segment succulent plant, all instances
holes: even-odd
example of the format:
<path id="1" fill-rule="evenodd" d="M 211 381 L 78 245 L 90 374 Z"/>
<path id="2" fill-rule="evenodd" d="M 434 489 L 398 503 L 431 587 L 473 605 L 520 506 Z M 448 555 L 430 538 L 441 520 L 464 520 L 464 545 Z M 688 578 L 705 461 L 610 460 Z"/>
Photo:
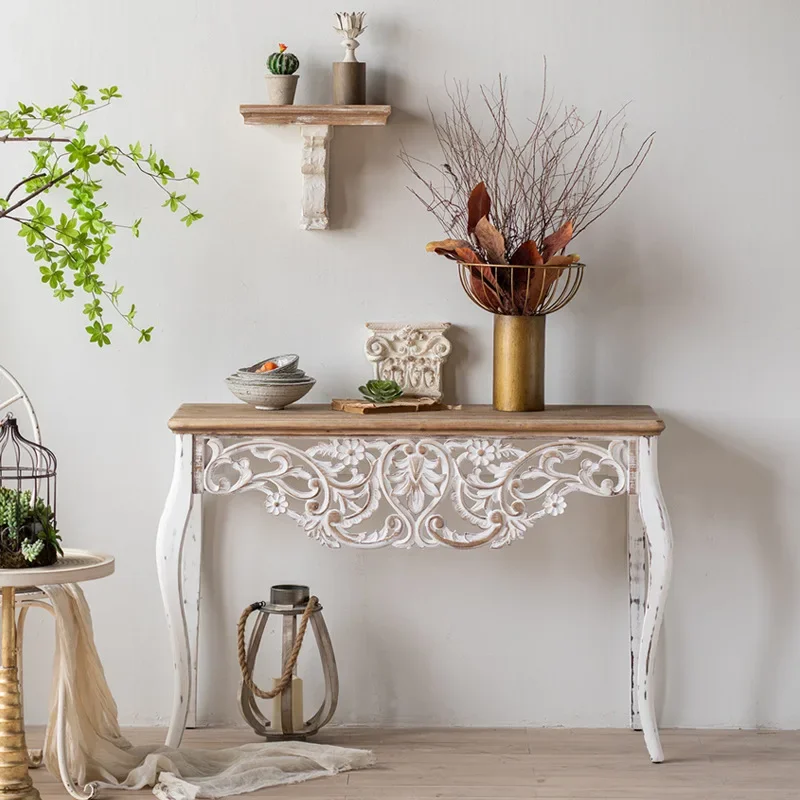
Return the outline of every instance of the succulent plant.
<path id="1" fill-rule="evenodd" d="M 299 60 L 294 54 L 287 51 L 287 47 L 284 43 L 279 43 L 279 51 L 274 53 L 269 56 L 266 63 L 267 67 L 272 74 L 279 75 L 290 75 L 295 73 L 299 67 Z"/>
<path id="2" fill-rule="evenodd" d="M 364 398 L 375 403 L 388 403 L 400 397 L 403 393 L 402 388 L 393 380 L 380 380 L 377 379 L 368 381 L 365 385 L 359 387 L 359 390 Z"/>
<path id="3" fill-rule="evenodd" d="M 0 565 L 4 568 L 17 568 L 25 566 L 45 566 L 55 562 L 58 554 L 63 554 L 53 512 L 51 508 L 40 497 L 33 500 L 30 491 L 20 491 L 0 486 Z"/>

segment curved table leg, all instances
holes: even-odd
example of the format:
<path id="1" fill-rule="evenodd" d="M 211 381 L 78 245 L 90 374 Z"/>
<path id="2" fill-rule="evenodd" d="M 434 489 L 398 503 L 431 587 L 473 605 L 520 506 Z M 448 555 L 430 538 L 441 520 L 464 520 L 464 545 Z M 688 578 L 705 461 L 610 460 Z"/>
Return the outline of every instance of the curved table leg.
<path id="1" fill-rule="evenodd" d="M 75 800 L 90 800 L 96 795 L 98 788 L 96 783 L 87 783 L 83 789 L 79 788 L 72 779 L 69 773 L 66 751 L 67 734 L 66 729 L 65 701 L 66 689 L 64 681 L 59 681 L 57 714 L 56 745 L 59 772 L 63 786 Z"/>
<path id="2" fill-rule="evenodd" d="M 664 760 L 656 719 L 654 694 L 652 690 L 652 678 L 657 646 L 672 569 L 672 532 L 659 481 L 657 462 L 657 438 L 644 438 L 639 439 L 639 506 L 648 546 L 648 571 L 647 596 L 638 661 L 637 684 L 639 712 L 646 745 L 652 761 L 658 763 Z"/>
<path id="3" fill-rule="evenodd" d="M 169 729 L 165 743 L 167 747 L 176 748 L 180 745 L 189 712 L 191 676 L 191 659 L 186 615 L 184 606 L 183 573 L 184 542 L 192 506 L 192 435 L 176 435 L 176 444 L 173 479 L 159 523 L 157 539 L 157 560 L 158 574 L 168 629 L 170 633 L 173 657 L 173 698 Z"/>

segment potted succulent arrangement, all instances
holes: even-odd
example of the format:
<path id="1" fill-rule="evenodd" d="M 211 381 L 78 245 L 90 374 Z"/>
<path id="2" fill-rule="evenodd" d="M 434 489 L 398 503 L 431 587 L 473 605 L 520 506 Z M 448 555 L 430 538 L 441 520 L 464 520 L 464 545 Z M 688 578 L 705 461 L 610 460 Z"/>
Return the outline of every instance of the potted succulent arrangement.
<path id="1" fill-rule="evenodd" d="M 573 239 L 607 211 L 627 187 L 648 155 L 654 134 L 647 136 L 631 158 L 624 159 L 624 109 L 606 118 L 602 111 L 586 122 L 573 107 L 560 106 L 554 112 L 548 99 L 546 78 L 541 102 L 530 131 L 519 135 L 511 122 L 505 80 L 501 75 L 497 89 L 481 86 L 480 95 L 489 125 L 473 111 L 468 90 L 457 81 L 448 93 L 452 107 L 442 118 L 433 117 L 433 126 L 444 157 L 441 166 L 413 157 L 403 149 L 400 157 L 424 188 L 423 193 L 411 190 L 437 218 L 449 238 L 428 243 L 427 250 L 457 262 L 462 286 L 474 303 L 494 315 L 493 402 L 498 411 L 535 411 L 544 409 L 545 316 L 563 307 L 573 298 L 581 283 L 584 267 L 578 255 L 565 252 Z"/>
<path id="2" fill-rule="evenodd" d="M 5 569 L 46 566 L 53 564 L 62 553 L 54 508 L 55 504 L 56 459 L 52 451 L 40 444 L 24 437 L 20 432 L 15 418 L 9 414 L 0 425 L 0 568 Z"/>
<path id="3" fill-rule="evenodd" d="M 279 43 L 279 49 L 268 57 L 266 65 L 270 73 L 266 75 L 269 101 L 269 105 L 293 105 L 299 75 L 295 74 L 299 66 L 299 60 L 293 53 L 288 52 L 286 44 Z"/>
<path id="4" fill-rule="evenodd" d="M 7 569 L 47 566 L 54 564 L 59 556 L 63 554 L 52 508 L 41 497 L 33 498 L 30 490 L 21 491 L 0 486 L 0 568 Z"/>

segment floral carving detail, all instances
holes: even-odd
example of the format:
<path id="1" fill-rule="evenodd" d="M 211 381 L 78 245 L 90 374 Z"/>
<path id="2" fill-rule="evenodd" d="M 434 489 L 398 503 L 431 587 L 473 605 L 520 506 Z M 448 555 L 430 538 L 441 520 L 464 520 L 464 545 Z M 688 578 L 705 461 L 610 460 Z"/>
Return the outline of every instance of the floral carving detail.
<path id="1" fill-rule="evenodd" d="M 472 462 L 478 466 L 486 466 L 490 463 L 495 460 L 499 447 L 501 446 L 499 442 L 491 443 L 485 439 L 480 440 L 474 440 L 468 444 L 467 449 L 468 457 Z"/>
<path id="2" fill-rule="evenodd" d="M 265 490 L 265 506 L 268 512 L 277 516 L 285 513 L 288 509 L 288 500 L 286 496 L 283 492 L 276 492 L 268 490 Z"/>
<path id="3" fill-rule="evenodd" d="M 356 466 L 365 458 L 365 448 L 363 443 L 356 439 L 344 439 L 341 443 L 337 442 L 335 444 L 337 457 L 344 466 Z"/>
<path id="4" fill-rule="evenodd" d="M 566 509 L 566 501 L 564 497 L 558 494 L 548 493 L 543 503 L 543 508 L 546 513 L 553 516 L 557 516 L 563 514 Z"/>
<path id="5" fill-rule="evenodd" d="M 393 459 L 393 469 L 385 476 L 392 487 L 392 493 L 396 498 L 404 500 L 412 514 L 418 514 L 424 509 L 428 498 L 437 499 L 442 496 L 442 484 L 446 479 L 446 474 L 440 470 L 440 458 L 434 453 L 431 457 L 429 448 L 424 445 L 408 445 Z"/>
<path id="6" fill-rule="evenodd" d="M 496 548 L 520 538 L 536 521 L 546 515 L 558 516 L 566 511 L 568 493 L 578 491 L 599 496 L 614 496 L 627 491 L 629 440 L 567 440 L 539 443 L 524 449 L 499 439 L 330 439 L 302 449 L 286 441 L 270 439 L 234 439 L 228 446 L 220 438 L 208 438 L 201 490 L 219 494 L 249 491 L 262 491 L 268 512 L 293 518 L 310 536 L 329 546 L 352 545 L 363 547 L 445 545 L 464 548 L 488 544 Z M 452 529 L 441 512 L 447 498 L 470 529 L 465 531 Z M 378 521 L 376 528 L 365 525 L 371 517 Z"/>

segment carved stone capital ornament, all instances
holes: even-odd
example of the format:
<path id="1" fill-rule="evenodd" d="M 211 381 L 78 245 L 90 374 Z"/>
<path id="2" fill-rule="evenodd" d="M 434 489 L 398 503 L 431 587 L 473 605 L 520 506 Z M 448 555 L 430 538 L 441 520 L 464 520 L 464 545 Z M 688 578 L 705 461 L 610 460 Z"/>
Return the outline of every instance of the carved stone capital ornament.
<path id="1" fill-rule="evenodd" d="M 365 345 L 366 356 L 374 365 L 375 379 L 395 380 L 407 394 L 441 399 L 443 393 L 442 380 L 442 368 L 450 354 L 452 346 L 446 335 L 450 322 L 416 324 L 394 323 L 367 323 L 370 334 Z"/>

